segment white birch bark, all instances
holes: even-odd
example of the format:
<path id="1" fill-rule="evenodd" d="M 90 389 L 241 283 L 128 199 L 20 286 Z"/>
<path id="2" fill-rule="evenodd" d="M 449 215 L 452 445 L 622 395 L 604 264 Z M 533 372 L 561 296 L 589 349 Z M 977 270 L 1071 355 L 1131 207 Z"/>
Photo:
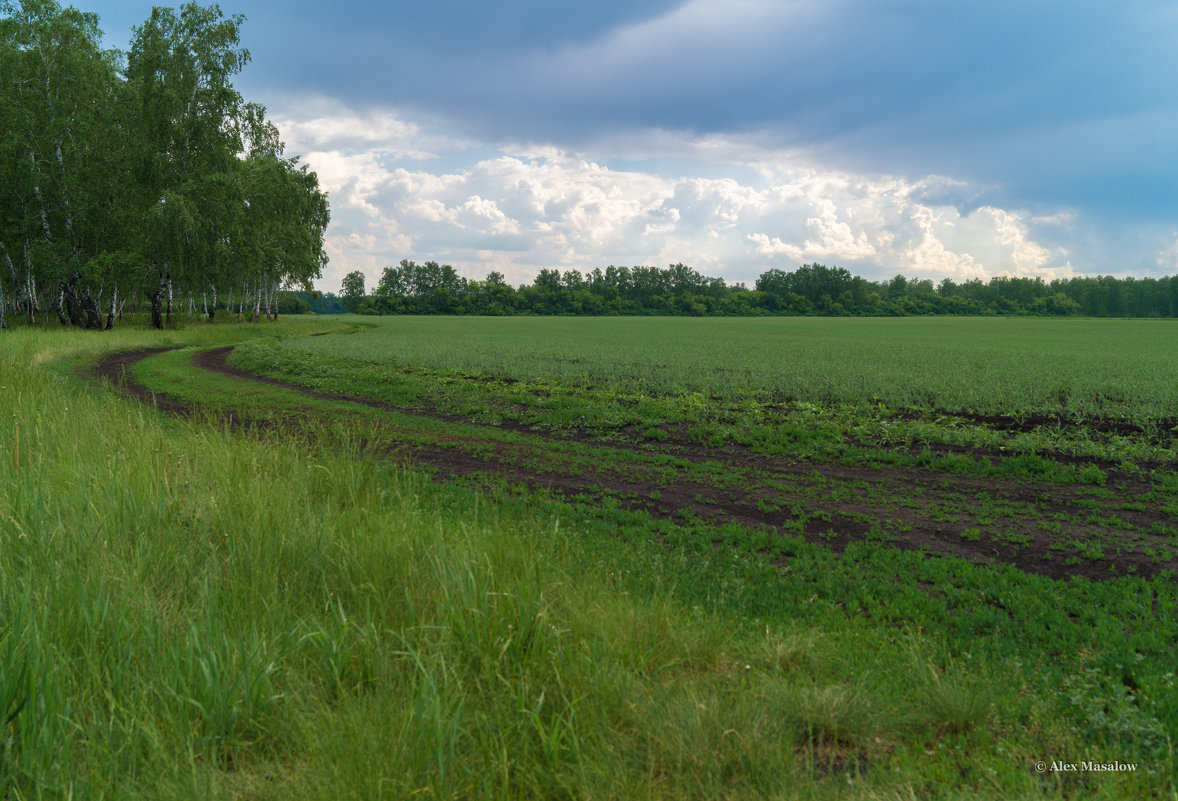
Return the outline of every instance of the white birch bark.
<path id="1" fill-rule="evenodd" d="M 19 291 L 19 283 L 15 267 L 11 259 L 9 252 L 4 244 L 0 241 L 0 253 L 2 253 L 5 261 L 14 291 Z"/>
<path id="2" fill-rule="evenodd" d="M 28 155 L 34 176 L 33 189 L 38 206 L 43 236 L 48 245 L 52 245 L 52 238 L 47 214 L 43 200 L 39 181 L 35 178 L 37 171 L 35 153 L 29 150 Z"/>
<path id="3" fill-rule="evenodd" d="M 54 309 L 61 323 L 68 326 L 70 321 L 65 315 L 64 306 L 65 289 L 64 284 L 59 284 L 59 288 L 54 305 Z"/>
<path id="4" fill-rule="evenodd" d="M 27 240 L 24 247 L 25 283 L 25 296 L 28 321 L 32 324 L 35 320 L 35 315 L 40 309 L 37 299 L 35 274 L 33 272 L 29 247 Z"/>
<path id="5" fill-rule="evenodd" d="M 118 297 L 117 284 L 112 287 L 112 294 L 110 300 L 107 320 L 105 328 L 110 331 L 113 327 L 114 321 L 116 314 L 116 309 Z"/>

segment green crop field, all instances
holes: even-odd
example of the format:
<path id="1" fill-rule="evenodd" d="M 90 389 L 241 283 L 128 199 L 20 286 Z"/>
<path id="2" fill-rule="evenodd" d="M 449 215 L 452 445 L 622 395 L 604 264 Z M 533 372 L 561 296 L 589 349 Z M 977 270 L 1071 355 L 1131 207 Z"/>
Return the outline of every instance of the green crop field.
<path id="1" fill-rule="evenodd" d="M 349 318 L 189 326 L 161 334 L 130 326 L 106 335 L 21 329 L 0 333 L 0 789 L 9 798 L 1173 798 L 1176 787 L 1178 588 L 1177 330 L 1169 322 L 999 319 Z"/>
<path id="2" fill-rule="evenodd" d="M 1175 321 L 1057 320 L 1038 318 L 585 318 L 492 318 L 438 317 L 357 318 L 374 327 L 352 338 L 326 337 L 293 342 L 288 345 L 310 353 L 504 377 L 589 384 L 616 383 L 653 393 L 694 392 L 727 397 L 749 393 L 766 397 L 852 404 L 881 401 L 891 406 L 912 406 L 1006 414 L 1039 412 L 1095 416 L 1178 417 L 1178 325 Z"/>

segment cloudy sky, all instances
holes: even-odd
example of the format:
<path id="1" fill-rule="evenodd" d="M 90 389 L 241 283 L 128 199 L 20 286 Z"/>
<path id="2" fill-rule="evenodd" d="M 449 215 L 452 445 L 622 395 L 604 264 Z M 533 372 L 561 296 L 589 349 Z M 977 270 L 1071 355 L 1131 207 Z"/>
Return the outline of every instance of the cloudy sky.
<path id="1" fill-rule="evenodd" d="M 877 280 L 898 274 L 935 280 L 1008 275 L 1055 277 L 1077 274 L 1154 275 L 1178 273 L 1178 7 L 1173 2 L 1056 0 L 499 0 L 435 0 L 407 2 L 224 0 L 222 10 L 246 15 L 242 39 L 254 59 L 236 81 L 244 96 L 267 106 L 292 154 L 301 154 L 331 195 L 330 262 L 319 287 L 337 292 L 343 274 L 359 268 L 373 285 L 384 266 L 408 259 L 447 262 L 472 279 L 499 269 L 514 283 L 529 282 L 538 270 L 684 262 L 706 274 L 751 284 L 762 271 L 820 261 Z M 78 7 L 99 12 L 109 45 L 124 48 L 153 2 L 81 1 Z"/>

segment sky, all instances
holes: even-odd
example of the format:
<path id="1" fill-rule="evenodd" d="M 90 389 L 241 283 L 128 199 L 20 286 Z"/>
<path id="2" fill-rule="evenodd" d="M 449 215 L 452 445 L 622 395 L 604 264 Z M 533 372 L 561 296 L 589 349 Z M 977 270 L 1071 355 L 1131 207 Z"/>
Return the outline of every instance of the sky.
<path id="1" fill-rule="evenodd" d="M 241 40 L 253 58 L 234 83 L 246 99 L 264 104 L 292 154 L 316 172 L 333 209 L 321 290 L 337 291 L 344 274 L 360 269 L 372 288 L 385 267 L 407 259 L 447 263 L 472 280 L 498 269 L 514 284 L 530 282 L 539 270 L 684 263 L 704 274 L 752 286 L 763 271 L 817 262 L 880 281 L 895 275 L 953 281 L 996 276 L 1171 275 L 1178 269 L 1178 3 L 1129 0 L 991 0 L 965 3 L 940 0 L 439 0 L 404 2 L 225 0 L 222 11 L 245 16 Z M 82 1 L 77 6 L 99 14 L 108 45 L 127 50 L 133 27 L 149 17 L 152 2 Z"/>

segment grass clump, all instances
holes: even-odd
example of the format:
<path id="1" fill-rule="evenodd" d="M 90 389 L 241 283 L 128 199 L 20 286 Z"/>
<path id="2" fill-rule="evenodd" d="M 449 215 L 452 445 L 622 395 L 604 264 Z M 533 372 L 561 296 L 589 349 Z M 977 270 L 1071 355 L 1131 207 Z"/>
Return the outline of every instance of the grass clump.
<path id="1" fill-rule="evenodd" d="M 877 728 L 878 714 L 873 693 L 860 686 L 837 684 L 815 684 L 793 688 L 782 700 L 783 711 L 811 745 L 832 745 L 855 746 L 865 743 Z"/>
<path id="2" fill-rule="evenodd" d="M 993 719 L 996 711 L 996 695 L 981 675 L 965 673 L 942 673 L 930 665 L 927 682 L 916 694 L 917 706 L 915 713 L 917 723 L 938 734 L 964 734 L 983 727 Z"/>

